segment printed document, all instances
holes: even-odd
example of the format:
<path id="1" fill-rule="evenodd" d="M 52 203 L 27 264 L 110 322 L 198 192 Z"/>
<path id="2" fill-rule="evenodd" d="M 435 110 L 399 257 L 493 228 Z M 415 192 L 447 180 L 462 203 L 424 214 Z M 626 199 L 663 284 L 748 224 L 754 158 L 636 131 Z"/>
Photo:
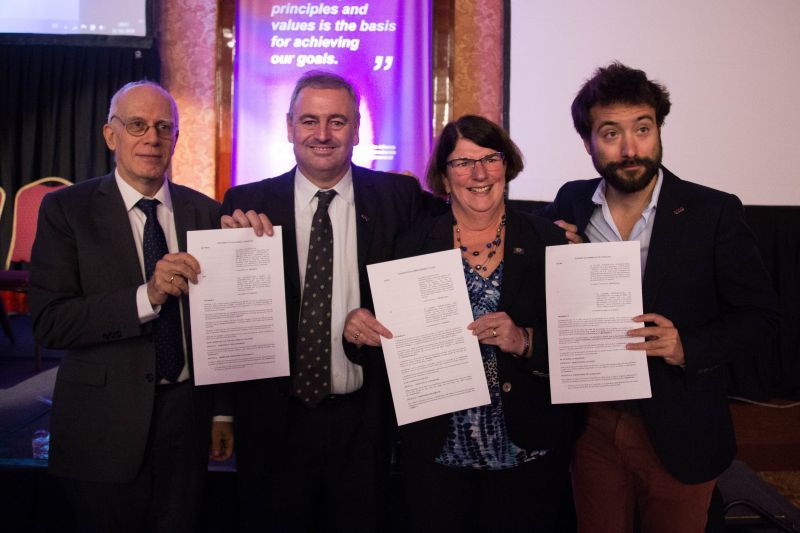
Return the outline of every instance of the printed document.
<path id="1" fill-rule="evenodd" d="M 402 425 L 428 418 L 491 403 L 478 340 L 466 326 L 474 320 L 464 278 L 460 250 L 454 249 L 367 266 L 377 319 L 394 334 L 392 339 L 381 338 L 398 424 Z"/>
<path id="2" fill-rule="evenodd" d="M 627 351 L 624 345 L 643 341 L 642 337 L 628 337 L 625 332 L 645 325 L 631 320 L 642 312 L 641 265 L 639 241 L 617 242 L 554 246 L 546 248 L 546 279 L 547 317 L 550 379 L 552 402 L 559 403 L 594 402 L 646 398 L 651 396 L 649 377 L 645 351 Z"/>
<path id="3" fill-rule="evenodd" d="M 281 227 L 275 227 L 273 237 L 257 237 L 251 228 L 193 231 L 187 232 L 187 251 L 200 262 L 201 272 L 197 285 L 190 284 L 190 304 L 195 384 L 201 385 L 268 378 L 289 375 L 289 363 Z"/>

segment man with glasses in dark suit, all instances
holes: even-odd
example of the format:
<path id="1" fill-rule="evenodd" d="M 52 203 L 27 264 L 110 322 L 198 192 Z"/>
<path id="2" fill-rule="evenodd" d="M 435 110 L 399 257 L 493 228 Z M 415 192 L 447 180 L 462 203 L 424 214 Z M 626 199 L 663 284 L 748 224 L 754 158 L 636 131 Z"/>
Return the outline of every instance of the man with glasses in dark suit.
<path id="1" fill-rule="evenodd" d="M 57 374 L 51 418 L 50 473 L 59 477 L 74 508 L 80 531 L 194 531 L 198 517 L 211 440 L 211 457 L 226 459 L 232 454 L 232 426 L 223 419 L 211 423 L 215 388 L 193 386 L 189 324 L 188 285 L 196 281 L 201 265 L 186 251 L 186 231 L 218 227 L 218 203 L 202 194 L 169 181 L 167 173 L 178 136 L 178 111 L 174 100 L 168 92 L 153 82 L 133 82 L 123 87 L 113 96 L 103 134 L 109 148 L 115 153 L 116 171 L 46 195 L 42 203 L 31 263 L 31 304 L 36 338 L 43 346 L 67 350 Z"/>

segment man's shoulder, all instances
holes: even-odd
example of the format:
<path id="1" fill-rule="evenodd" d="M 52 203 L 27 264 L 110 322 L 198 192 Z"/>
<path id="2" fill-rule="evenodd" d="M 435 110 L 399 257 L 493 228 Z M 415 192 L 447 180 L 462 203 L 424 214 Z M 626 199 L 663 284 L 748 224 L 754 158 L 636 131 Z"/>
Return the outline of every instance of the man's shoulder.
<path id="1" fill-rule="evenodd" d="M 599 184 L 602 178 L 596 177 L 597 178 L 570 181 L 561 186 L 557 194 L 557 197 L 576 197 L 580 196 L 593 195 Z"/>
<path id="2" fill-rule="evenodd" d="M 259 194 L 265 192 L 269 192 L 273 193 L 280 189 L 285 189 L 290 186 L 293 187 L 295 169 L 291 170 L 278 176 L 263 179 L 258 181 L 236 185 L 230 188 L 226 192 L 226 196 L 233 195 L 239 197 L 246 197 L 255 194 Z"/>
<path id="3" fill-rule="evenodd" d="M 108 175 L 91 178 L 80 181 L 68 186 L 57 189 L 45 195 L 43 202 L 52 202 L 65 203 L 69 204 L 86 202 L 90 198 L 99 190 L 112 190 L 115 185 L 113 173 Z"/>
<path id="4" fill-rule="evenodd" d="M 187 186 L 174 183 L 172 183 L 173 191 L 176 193 L 182 198 L 199 207 L 214 209 L 219 209 L 219 202 L 203 193 Z"/>
<path id="5" fill-rule="evenodd" d="M 398 188 L 403 188 L 407 187 L 416 189 L 420 189 L 419 181 L 416 177 L 404 174 L 375 170 L 353 165 L 353 177 L 355 181 L 367 181 L 370 183 Z"/>
<path id="6" fill-rule="evenodd" d="M 514 209 L 507 209 L 508 223 L 510 227 L 518 229 L 527 228 L 533 231 L 541 240 L 547 246 L 554 245 L 567 244 L 563 230 L 556 226 L 548 219 L 538 214 L 530 213 Z"/>
<path id="7" fill-rule="evenodd" d="M 552 202 L 537 211 L 539 214 L 552 221 L 563 219 L 573 223 L 576 215 L 575 210 L 577 206 L 591 201 L 591 199 L 600 182 L 601 178 L 597 178 L 581 180 L 575 180 L 567 182 L 561 186 Z"/>
<path id="8" fill-rule="evenodd" d="M 419 181 L 415 176 L 366 169 L 353 165 L 353 181 L 356 194 L 356 202 L 371 202 L 375 205 L 375 209 L 389 209 L 402 214 L 401 218 L 410 215 L 414 220 L 419 217 L 426 218 L 450 211 L 448 205 L 440 198 L 423 189 Z"/>
<path id="9" fill-rule="evenodd" d="M 662 194 L 674 194 L 686 200 L 692 200 L 698 203 L 723 203 L 731 201 L 740 203 L 738 198 L 733 194 L 694 182 L 685 180 L 678 177 L 667 169 L 664 169 L 664 184 L 662 187 Z"/>

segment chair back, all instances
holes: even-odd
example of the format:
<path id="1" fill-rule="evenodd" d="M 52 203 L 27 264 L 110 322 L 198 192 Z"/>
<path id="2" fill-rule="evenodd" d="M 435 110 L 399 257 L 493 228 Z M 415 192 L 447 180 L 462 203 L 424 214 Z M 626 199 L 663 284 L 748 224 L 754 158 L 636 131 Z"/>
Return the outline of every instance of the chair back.
<path id="1" fill-rule="evenodd" d="M 35 238 L 37 226 L 39 208 L 44 197 L 47 193 L 73 184 L 69 181 L 59 177 L 47 177 L 35 181 L 20 188 L 16 194 L 15 198 L 13 216 L 12 235 L 5 267 L 8 271 L 12 262 L 30 262 L 32 246 Z"/>
<path id="2" fill-rule="evenodd" d="M 0 188 L 0 219 L 2 216 L 6 199 L 6 194 L 5 190 L 1 187 Z"/>

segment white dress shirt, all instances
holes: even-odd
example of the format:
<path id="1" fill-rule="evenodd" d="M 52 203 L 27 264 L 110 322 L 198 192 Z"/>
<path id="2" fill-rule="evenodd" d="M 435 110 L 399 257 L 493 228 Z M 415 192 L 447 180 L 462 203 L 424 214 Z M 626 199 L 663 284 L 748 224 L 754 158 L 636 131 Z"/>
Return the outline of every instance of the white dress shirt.
<path id="1" fill-rule="evenodd" d="M 174 253 L 179 251 L 177 236 L 174 220 L 174 213 L 169 189 L 166 178 L 163 185 L 155 195 L 151 198 L 144 196 L 123 180 L 117 171 L 115 171 L 115 178 L 127 211 L 135 244 L 144 283 L 138 287 L 136 295 L 139 320 L 143 324 L 157 318 L 160 311 L 160 306 L 153 307 L 150 303 L 147 293 L 147 280 L 145 276 L 145 272 L 142 241 L 146 216 L 140 209 L 136 208 L 136 204 L 141 198 L 158 199 L 160 203 L 157 207 L 157 217 L 165 236 L 169 252 Z M 186 381 L 189 377 L 185 334 L 182 330 L 181 335 L 184 357 L 184 366 L 178 378 L 178 382 Z M 183 316 L 182 302 L 180 302 L 181 320 Z M 183 319 L 180 325 L 183 329 Z"/>
<path id="2" fill-rule="evenodd" d="M 596 206 L 587 226 L 585 232 L 590 242 L 618 242 L 623 240 L 621 235 L 614 221 L 607 203 L 605 192 L 607 186 L 605 180 L 600 180 L 592 199 Z M 663 172 L 659 168 L 656 185 L 653 190 L 650 202 L 635 224 L 628 239 L 630 241 L 640 241 L 641 276 L 644 277 L 648 254 L 650 241 L 654 224 L 657 204 L 663 181 Z"/>
<path id="3" fill-rule="evenodd" d="M 331 393 L 336 394 L 344 394 L 353 392 L 361 388 L 363 381 L 363 371 L 360 365 L 352 363 L 345 354 L 342 342 L 342 335 L 347 314 L 352 310 L 360 307 L 360 295 L 358 265 L 356 219 L 352 174 L 351 168 L 333 189 L 337 192 L 328 209 L 332 227 L 334 244 L 331 322 Z M 294 185 L 296 240 L 300 281 L 300 286 L 303 287 L 307 261 L 311 225 L 318 201 L 315 195 L 320 189 L 308 180 L 298 169 L 295 175 Z"/>

